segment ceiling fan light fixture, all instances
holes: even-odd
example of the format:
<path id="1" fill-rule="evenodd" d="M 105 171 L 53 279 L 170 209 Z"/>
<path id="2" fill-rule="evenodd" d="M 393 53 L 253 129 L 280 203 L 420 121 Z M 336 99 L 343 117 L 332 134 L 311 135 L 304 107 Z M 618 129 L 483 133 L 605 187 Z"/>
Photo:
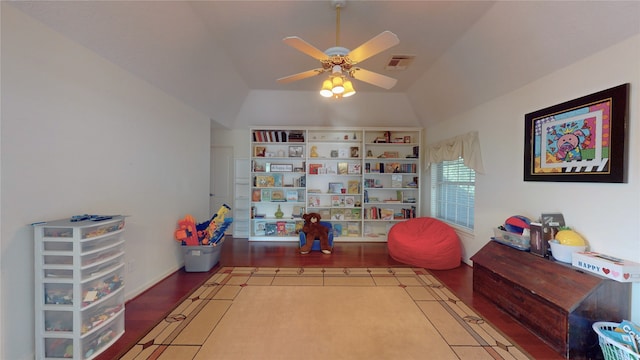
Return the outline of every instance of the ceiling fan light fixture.
<path id="1" fill-rule="evenodd" d="M 344 91 L 342 94 L 343 97 L 348 97 L 353 95 L 356 93 L 355 89 L 354 89 L 351 81 L 349 80 L 348 80 L 343 83 Z"/>
<path id="2" fill-rule="evenodd" d="M 334 78 L 333 76 L 332 82 L 333 88 L 330 90 L 335 94 L 342 94 L 344 91 L 343 80 L 341 76 L 335 76 Z"/>
<path id="3" fill-rule="evenodd" d="M 331 0 L 332 4 L 336 11 L 336 39 L 335 46 L 322 51 L 297 36 L 284 37 L 283 42 L 299 51 L 320 61 L 321 67 L 319 68 L 277 79 L 281 83 L 286 83 L 303 79 L 325 73 L 329 75 L 323 82 L 320 94 L 324 97 L 332 97 L 338 99 L 351 96 L 356 92 L 349 78 L 353 78 L 382 88 L 389 89 L 395 85 L 397 80 L 381 74 L 353 67 L 357 64 L 398 44 L 400 39 L 390 31 L 384 31 L 352 50 L 340 46 L 340 10 L 346 5 L 346 0 Z"/>
<path id="4" fill-rule="evenodd" d="M 331 80 L 329 79 L 328 79 L 323 82 L 322 90 L 321 88 L 320 93 L 320 95 L 324 97 L 331 97 L 335 94 L 332 91 L 333 85 Z"/>

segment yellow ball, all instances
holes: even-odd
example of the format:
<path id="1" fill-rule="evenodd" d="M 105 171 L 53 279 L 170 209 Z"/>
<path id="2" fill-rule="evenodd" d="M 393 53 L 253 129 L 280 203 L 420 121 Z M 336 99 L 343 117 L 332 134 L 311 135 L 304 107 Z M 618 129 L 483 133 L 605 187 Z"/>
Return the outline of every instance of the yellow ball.
<path id="1" fill-rule="evenodd" d="M 585 240 L 579 234 L 572 230 L 559 230 L 554 239 L 558 240 L 562 245 L 575 246 L 585 246 L 586 244 Z"/>

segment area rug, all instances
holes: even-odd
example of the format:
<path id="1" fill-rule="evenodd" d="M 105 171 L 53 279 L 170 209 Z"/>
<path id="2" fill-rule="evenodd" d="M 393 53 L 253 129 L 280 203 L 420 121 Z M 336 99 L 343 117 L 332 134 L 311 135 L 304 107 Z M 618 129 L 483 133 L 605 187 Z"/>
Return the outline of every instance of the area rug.
<path id="1" fill-rule="evenodd" d="M 475 359 L 531 359 L 529 355 L 468 307 L 426 270 L 417 268 L 279 268 L 223 267 L 183 302 L 124 355 L 121 359 L 226 359 Z"/>

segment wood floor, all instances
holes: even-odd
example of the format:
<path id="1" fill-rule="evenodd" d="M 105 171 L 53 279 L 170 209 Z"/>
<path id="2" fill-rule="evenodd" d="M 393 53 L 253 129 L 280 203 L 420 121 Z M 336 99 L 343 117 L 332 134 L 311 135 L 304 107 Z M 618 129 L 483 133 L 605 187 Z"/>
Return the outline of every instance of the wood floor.
<path id="1" fill-rule="evenodd" d="M 116 359 L 146 333 L 195 288 L 205 281 L 221 266 L 289 266 L 369 267 L 406 266 L 393 260 L 388 254 L 385 243 L 336 243 L 333 254 L 327 255 L 315 251 L 307 255 L 298 255 L 296 242 L 250 242 L 245 239 L 233 239 L 228 236 L 223 247 L 219 264 L 210 271 L 201 273 L 193 272 L 186 272 L 182 269 L 171 275 L 142 294 L 126 303 L 125 318 L 125 334 L 110 348 L 96 358 L 99 360 Z M 474 294 L 472 287 L 472 268 L 464 264 L 454 270 L 431 271 L 463 301 L 517 343 L 536 359 L 563 359 L 561 357 L 525 328 L 517 323 L 510 316 L 499 310 L 479 294 Z"/>

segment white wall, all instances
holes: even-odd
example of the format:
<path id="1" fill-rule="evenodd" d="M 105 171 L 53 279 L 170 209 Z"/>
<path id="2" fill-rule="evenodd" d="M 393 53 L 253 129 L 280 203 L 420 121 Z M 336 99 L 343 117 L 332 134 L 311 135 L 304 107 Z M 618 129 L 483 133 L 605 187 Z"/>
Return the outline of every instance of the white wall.
<path id="1" fill-rule="evenodd" d="M 640 164 L 638 160 L 640 137 L 638 90 L 640 86 L 640 36 L 636 36 L 606 50 L 589 57 L 562 70 L 544 77 L 524 87 L 486 103 L 459 116 L 436 123 L 426 128 L 426 144 L 432 143 L 474 130 L 479 132 L 486 175 L 477 175 L 476 184 L 475 225 L 475 238 L 464 238 L 465 262 L 486 243 L 492 235 L 492 228 L 502 223 L 509 215 L 520 214 L 536 219 L 542 212 L 562 212 L 567 223 L 586 238 L 592 250 L 635 261 L 640 263 Z M 629 125 L 629 152 L 628 183 L 622 184 L 540 182 L 523 182 L 524 114 L 625 83 L 631 83 Z M 640 321 L 640 291 L 634 283 L 632 313 L 634 321 Z"/>
<path id="2" fill-rule="evenodd" d="M 129 215 L 126 232 L 126 299 L 130 298 L 181 267 L 182 259 L 179 244 L 172 239 L 177 219 L 190 212 L 197 218 L 208 219 L 210 122 L 208 118 L 136 78 L 84 48 L 70 42 L 14 8 L 2 3 L 2 63 L 1 222 L 1 327 L 0 359 L 30 359 L 34 358 L 33 239 L 30 223 L 85 213 Z"/>

